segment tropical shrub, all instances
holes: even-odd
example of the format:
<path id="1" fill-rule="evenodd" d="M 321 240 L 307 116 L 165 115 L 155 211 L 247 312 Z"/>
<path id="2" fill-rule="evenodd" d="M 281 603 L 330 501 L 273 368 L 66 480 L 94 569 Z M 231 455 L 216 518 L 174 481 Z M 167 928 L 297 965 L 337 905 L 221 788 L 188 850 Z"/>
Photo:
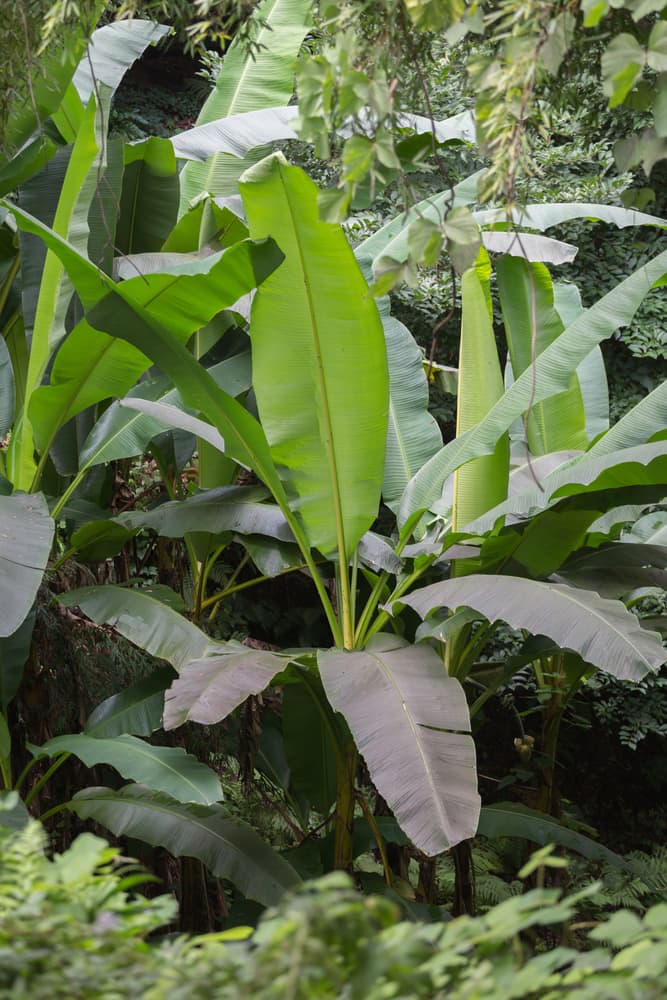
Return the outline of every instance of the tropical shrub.
<path id="1" fill-rule="evenodd" d="M 464 917 L 445 923 L 422 924 L 400 919 L 400 909 L 385 896 L 361 896 L 347 876 L 337 873 L 304 885 L 263 916 L 255 933 L 241 928 L 217 935 L 161 940 L 154 935 L 174 914 L 173 900 L 166 896 L 148 899 L 135 893 L 145 875 L 97 837 L 83 833 L 66 852 L 49 861 L 44 855 L 45 837 L 39 825 L 32 820 L 16 832 L 0 827 L 0 995 L 9 998 L 29 995 L 37 1000 L 142 996 L 150 1000 L 195 997 L 313 998 L 363 997 L 369 1000 L 398 996 L 414 1000 L 445 996 L 454 1000 L 483 995 L 493 998 L 629 998 L 644 1000 L 660 997 L 667 960 L 667 916 L 664 904 L 653 906 L 642 918 L 625 909 L 595 927 L 574 947 L 574 922 L 579 907 L 594 897 L 595 885 L 567 898 L 555 889 L 536 888 L 501 902 L 477 920 Z M 525 869 L 547 863 L 549 855 L 535 858 Z"/>

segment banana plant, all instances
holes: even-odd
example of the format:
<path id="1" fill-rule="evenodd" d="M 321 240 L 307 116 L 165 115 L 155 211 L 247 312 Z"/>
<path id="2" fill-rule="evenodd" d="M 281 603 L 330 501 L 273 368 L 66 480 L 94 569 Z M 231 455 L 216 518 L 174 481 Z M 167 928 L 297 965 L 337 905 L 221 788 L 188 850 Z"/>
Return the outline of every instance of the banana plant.
<path id="1" fill-rule="evenodd" d="M 129 401 L 133 410 L 210 436 L 233 459 L 252 469 L 273 497 L 273 505 L 255 496 L 257 506 L 278 512 L 318 593 L 331 630 L 333 646 L 316 652 L 264 653 L 261 663 L 229 643 L 222 659 L 210 653 L 183 660 L 177 650 L 167 656 L 179 674 L 165 694 L 164 724 L 171 728 L 187 720 L 209 724 L 226 716 L 250 694 L 260 691 L 277 676 L 286 689 L 302 684 L 326 734 L 336 770 L 335 864 L 350 866 L 357 750 L 363 754 L 373 780 L 407 834 L 420 849 L 431 855 L 475 833 L 479 812 L 469 714 L 463 687 L 483 638 L 478 628 L 456 659 L 458 675 L 448 674 L 443 659 L 429 643 L 412 644 L 400 635 L 392 612 L 408 604 L 427 617 L 435 608 L 467 606 L 478 621 L 508 620 L 524 630 L 546 636 L 554 656 L 564 648 L 588 665 L 637 678 L 663 661 L 662 644 L 621 604 L 581 590 L 573 598 L 569 585 L 466 573 L 432 585 L 437 592 L 414 590 L 450 542 L 463 535 L 465 525 L 434 547 L 409 541 L 425 508 L 416 508 L 393 543 L 394 564 L 385 569 L 363 564 L 361 544 L 377 513 L 384 476 L 390 392 L 385 340 L 380 316 L 341 229 L 318 219 L 316 186 L 276 154 L 245 173 L 241 185 L 251 237 L 261 239 L 271 232 L 286 259 L 260 286 L 253 301 L 250 330 L 258 420 L 220 389 L 170 331 L 170 316 L 152 317 L 111 291 L 86 314 L 87 323 L 131 344 L 153 359 L 176 384 L 183 404 L 206 418 L 183 414 L 183 409 L 136 397 Z M 529 395 L 520 395 L 523 375 L 503 394 L 499 366 L 490 382 L 504 416 L 476 448 L 474 435 L 489 422 L 489 415 L 471 417 L 471 430 L 462 426 L 457 467 L 495 451 L 498 439 L 528 407 Z M 70 594 L 95 620 L 112 622 L 129 638 L 145 645 L 142 633 L 156 634 L 159 620 L 169 635 L 168 608 L 140 603 L 129 617 L 117 613 L 111 587 L 92 597 L 89 592 Z M 607 301 L 590 311 L 588 343 L 562 333 L 559 341 L 578 348 L 560 356 L 566 386 L 581 359 L 612 327 Z M 485 266 L 466 277 L 466 330 L 489 326 Z M 628 492 L 637 486 L 639 470 L 611 452 L 608 476 L 619 476 Z M 628 279 L 636 308 L 652 275 L 650 268 L 643 281 Z M 553 377 L 543 360 L 555 344 L 538 357 L 538 391 L 550 395 L 539 380 Z M 656 493 L 660 467 L 651 466 L 649 488 Z M 657 259 L 653 281 L 664 275 L 664 260 Z M 483 571 L 501 567 L 502 559 L 487 560 Z M 475 369 L 464 357 L 464 371 Z M 628 283 L 619 297 L 628 300 Z"/>

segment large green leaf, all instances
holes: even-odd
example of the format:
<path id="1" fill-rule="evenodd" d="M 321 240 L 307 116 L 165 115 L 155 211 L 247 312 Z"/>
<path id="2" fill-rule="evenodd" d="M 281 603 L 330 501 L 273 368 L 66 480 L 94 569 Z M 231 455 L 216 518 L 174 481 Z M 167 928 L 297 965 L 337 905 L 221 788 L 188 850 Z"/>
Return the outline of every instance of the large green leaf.
<path id="1" fill-rule="evenodd" d="M 659 636 L 642 628 L 638 620 L 621 602 L 602 598 L 596 593 L 561 585 L 501 575 L 474 575 L 435 583 L 415 591 L 401 599 L 400 603 L 412 607 L 423 619 L 434 609 L 468 607 L 481 613 L 490 621 L 503 620 L 516 629 L 524 629 L 535 635 L 545 635 L 563 648 L 577 653 L 588 663 L 621 679 L 638 679 L 656 670 L 667 658 Z"/>
<path id="2" fill-rule="evenodd" d="M 293 94 L 296 59 L 308 28 L 312 0 L 264 0 L 254 8 L 251 27 L 254 51 L 249 51 L 247 41 L 238 35 L 229 47 L 214 89 L 205 103 L 197 119 L 197 126 L 246 112 L 287 105 Z M 187 163 L 181 175 L 181 215 L 201 192 L 208 192 L 217 196 L 235 193 L 237 180 L 242 168 L 239 160 L 227 153 L 217 153 L 205 163 Z"/>
<path id="3" fill-rule="evenodd" d="M 428 645 L 412 646 L 394 635 L 376 635 L 365 650 L 349 651 L 334 649 L 319 651 L 318 664 L 326 695 L 333 708 L 345 717 L 360 752 L 366 761 L 373 782 L 392 810 L 402 828 L 421 851 L 433 856 L 476 833 L 480 802 L 477 790 L 474 744 L 470 735 L 470 722 L 465 696 L 459 682 L 446 674 L 441 660 Z"/>
<path id="4" fill-rule="evenodd" d="M 400 520 L 402 524 L 413 514 L 428 507 L 440 494 L 447 477 L 459 466 L 473 458 L 493 452 L 498 439 L 529 406 L 568 389 L 571 375 L 593 348 L 622 325 L 628 324 L 642 300 L 655 285 L 662 282 L 667 272 L 667 250 L 633 274 L 578 317 L 537 360 L 534 367 L 524 372 L 478 425 L 448 444 L 413 477 L 404 494 L 400 510 Z"/>
<path id="5" fill-rule="evenodd" d="M 40 494 L 16 494 L 12 496 L 0 496 L 0 638 L 13 635 L 27 616 L 33 604 L 47 565 L 54 533 L 54 523 L 50 516 L 44 497 Z"/>
<path id="6" fill-rule="evenodd" d="M 177 218 L 179 187 L 176 159 L 170 141 L 163 138 L 151 137 L 141 143 L 124 146 L 124 169 L 118 214 L 118 223 L 116 235 L 116 247 L 124 254 L 159 251 L 169 235 Z"/>
<path id="7" fill-rule="evenodd" d="M 663 381 L 655 389 L 642 399 L 596 442 L 590 447 L 588 455 L 601 455 L 642 444 L 667 426 L 667 381 Z"/>
<path id="8" fill-rule="evenodd" d="M 496 274 L 513 376 L 517 379 L 546 348 L 556 340 L 564 330 L 564 324 L 554 306 L 553 284 L 548 270 L 543 264 L 529 263 L 521 257 L 500 257 L 496 264 Z M 566 391 L 534 404 L 527 420 L 527 438 L 530 451 L 534 456 L 567 449 L 584 449 L 587 445 L 586 416 L 582 394 L 577 375 L 573 373 Z"/>
<path id="9" fill-rule="evenodd" d="M 619 542 L 591 551 L 583 551 L 572 556 L 559 571 L 555 580 L 581 588 L 594 591 L 604 597 L 619 598 L 638 588 L 656 588 L 662 591 L 667 590 L 667 547 L 655 544 L 628 542 Z"/>
<path id="10" fill-rule="evenodd" d="M 272 459 L 266 438 L 259 422 L 232 397 L 220 390 L 210 375 L 180 343 L 149 321 L 149 317 L 132 308 L 115 295 L 109 295 L 91 311 L 89 317 L 93 325 L 131 343 L 153 360 L 169 375 L 177 386 L 186 405 L 205 413 L 224 437 L 226 453 L 245 466 L 252 469 L 269 488 L 286 515 L 289 509 L 285 492 Z"/>
<path id="11" fill-rule="evenodd" d="M 0 335 L 0 439 L 4 438 L 11 427 L 14 419 L 15 395 L 14 373 L 10 355 L 5 338 Z"/>
<path id="12" fill-rule="evenodd" d="M 91 713 L 86 722 L 84 730 L 87 734 L 96 738 L 109 738 L 125 734 L 140 736 L 149 736 L 161 726 L 164 706 L 164 692 L 176 675 L 173 669 L 168 666 L 157 669 L 147 677 L 102 701 Z"/>
<path id="13" fill-rule="evenodd" d="M 256 239 L 272 233 L 286 256 L 283 265 L 260 286 L 253 302 L 251 324 L 254 387 L 260 415 L 275 464 L 281 469 L 286 489 L 303 524 L 310 544 L 327 556 L 336 551 L 349 557 L 377 514 L 383 474 L 387 430 L 388 378 L 384 336 L 377 309 L 341 227 L 319 221 L 317 206 L 318 189 L 301 169 L 289 166 L 278 153 L 245 172 L 241 186 L 251 234 Z"/>
<path id="14" fill-rule="evenodd" d="M 335 726 L 330 719 L 323 717 L 322 710 L 333 714 L 325 699 L 318 680 L 316 676 L 298 683 L 284 685 L 281 717 L 284 745 L 289 767 L 291 784 L 297 791 L 305 796 L 311 806 L 323 816 L 327 816 L 336 797 L 336 748 L 333 736 Z M 315 684 L 319 690 L 314 691 Z"/>
<path id="15" fill-rule="evenodd" d="M 173 855 L 193 857 L 203 862 L 215 877 L 228 879 L 246 896 L 267 906 L 276 904 L 282 894 L 299 883 L 299 877 L 291 866 L 266 844 L 248 824 L 227 817 L 223 806 L 183 805 L 166 796 L 135 785 L 131 785 L 119 791 L 103 788 L 90 788 L 77 793 L 68 806 L 82 818 L 91 818 L 107 827 L 116 836 L 126 835 L 169 850 Z"/>
<path id="16" fill-rule="evenodd" d="M 192 802 L 208 805 L 220 801 L 223 796 L 219 778 L 212 770 L 180 747 L 154 746 L 132 735 L 124 734 L 108 738 L 92 736 L 86 733 L 57 736 L 41 746 L 29 748 L 35 757 L 52 757 L 64 753 L 76 755 L 88 768 L 101 764 L 111 765 L 124 777 L 144 784 L 153 790 L 165 793 L 180 802 L 188 803 Z"/>
<path id="17" fill-rule="evenodd" d="M 188 719 L 207 724 L 220 721 L 251 694 L 259 694 L 285 665 L 285 658 L 266 650 L 259 650 L 234 642 L 222 642 L 214 640 L 169 607 L 145 593 L 114 586 L 83 588 L 68 592 L 59 599 L 67 606 L 77 605 L 96 622 L 111 624 L 123 636 L 154 656 L 166 659 L 180 675 L 165 696 L 165 728 L 174 728 Z"/>
<path id="18" fill-rule="evenodd" d="M 502 802 L 481 808 L 478 833 L 491 839 L 502 837 L 517 837 L 529 840 L 541 845 L 557 844 L 591 860 L 603 860 L 611 865 L 632 871 L 632 867 L 624 858 L 588 837 L 563 825 L 562 823 L 550 816 L 518 803 Z"/>

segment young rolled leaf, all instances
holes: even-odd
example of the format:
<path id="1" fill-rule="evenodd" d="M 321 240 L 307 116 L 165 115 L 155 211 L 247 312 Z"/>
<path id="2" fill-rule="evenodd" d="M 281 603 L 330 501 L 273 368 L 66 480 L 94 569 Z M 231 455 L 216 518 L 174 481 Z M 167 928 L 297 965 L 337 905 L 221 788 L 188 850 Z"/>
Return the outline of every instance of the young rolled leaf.
<path id="1" fill-rule="evenodd" d="M 554 305 L 553 285 L 548 269 L 542 264 L 530 263 L 522 258 L 505 256 L 496 262 L 497 281 L 513 375 L 515 379 L 531 366 L 533 360 L 558 338 L 565 327 Z M 527 440 L 531 454 L 538 455 L 568 449 L 584 449 L 588 444 L 584 403 L 577 375 L 573 373 L 566 391 L 544 400 L 533 407 L 527 421 Z"/>
<path id="2" fill-rule="evenodd" d="M 461 281 L 462 321 L 461 329 L 457 405 L 457 436 L 461 435 L 479 423 L 503 394 L 503 381 L 493 332 L 489 283 L 490 267 L 486 254 L 482 251 L 478 266 L 464 272 Z M 474 518 L 498 503 L 507 495 L 509 468 L 509 440 L 506 434 L 500 437 L 492 454 L 480 457 L 458 468 L 455 473 L 452 518 L 452 529 L 458 530 Z"/>
<path id="3" fill-rule="evenodd" d="M 379 315 L 343 230 L 338 226 L 320 222 L 317 207 L 317 187 L 300 168 L 289 166 L 278 153 L 246 171 L 240 185 L 252 237 L 260 239 L 272 233 L 286 257 L 281 267 L 258 289 L 253 302 L 251 324 L 254 387 L 261 420 L 276 465 L 311 545 L 327 556 L 337 551 L 350 558 L 359 540 L 378 514 L 387 433 L 388 379 L 385 343 Z"/>
<path id="4" fill-rule="evenodd" d="M 468 708 L 462 687 L 456 679 L 448 676 L 438 655 L 427 645 L 414 646 L 393 635 L 375 635 L 365 650 L 347 651 L 331 649 L 318 652 L 318 663 L 325 692 L 332 707 L 344 716 L 374 783 L 391 808 L 402 829 L 422 852 L 433 856 L 476 833 L 480 805 L 475 768 L 475 750 L 471 735 Z"/>
<path id="5" fill-rule="evenodd" d="M 11 496 L 0 496 L 0 608 L 0 638 L 13 635 L 28 615 L 35 599 L 49 558 L 55 527 L 42 494 L 18 494 Z"/>
<path id="6" fill-rule="evenodd" d="M 163 846 L 175 856 L 188 856 L 201 860 L 215 877 L 228 879 L 247 897 L 267 906 L 275 905 L 284 893 L 298 884 L 300 880 L 293 868 L 259 837 L 252 827 L 238 820 L 228 818 L 223 807 L 219 805 L 205 806 L 179 803 L 167 796 L 136 785 L 130 785 L 119 791 L 103 788 L 89 788 L 77 793 L 67 806 L 82 818 L 91 818 L 105 826 L 116 836 L 129 836 L 155 846 Z"/>
<path id="7" fill-rule="evenodd" d="M 103 763 L 114 767 L 123 777 L 135 780 L 158 792 L 163 792 L 180 802 L 208 805 L 219 801 L 224 797 L 217 774 L 180 747 L 154 746 L 132 735 L 123 734 L 108 738 L 91 736 L 86 732 L 55 737 L 39 747 L 31 746 L 31 751 L 36 758 L 44 756 L 52 757 L 64 753 L 74 754 L 89 768 Z"/>
<path id="8" fill-rule="evenodd" d="M 395 602 L 411 607 L 424 619 L 434 609 L 469 607 L 482 614 L 491 622 L 501 620 L 518 629 L 524 629 L 535 635 L 545 635 L 561 647 L 579 654 L 584 661 L 620 679 L 638 680 L 657 669 L 667 658 L 659 635 L 645 630 L 634 615 L 619 601 L 605 599 L 595 593 L 563 585 L 501 575 L 475 575 L 438 582 L 417 590 Z"/>

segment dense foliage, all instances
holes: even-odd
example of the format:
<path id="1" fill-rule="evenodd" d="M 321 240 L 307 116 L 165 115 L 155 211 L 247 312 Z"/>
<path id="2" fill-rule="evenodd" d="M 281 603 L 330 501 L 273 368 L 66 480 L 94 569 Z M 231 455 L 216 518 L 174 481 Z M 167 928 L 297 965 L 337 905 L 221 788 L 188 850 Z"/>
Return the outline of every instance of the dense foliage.
<path id="1" fill-rule="evenodd" d="M 580 953 L 572 946 L 577 910 L 594 896 L 595 886 L 577 896 L 562 897 L 557 889 L 536 888 L 498 905 L 481 918 L 420 925 L 401 919 L 399 908 L 385 897 L 359 895 L 348 876 L 336 873 L 304 886 L 263 916 L 253 936 L 243 929 L 197 939 L 147 940 L 173 912 L 172 901 L 166 895 L 150 900 L 133 894 L 133 886 L 145 876 L 92 834 L 82 834 L 66 852 L 49 861 L 43 854 L 44 834 L 33 821 L 18 832 L 0 834 L 0 997 L 32 996 L 36 1000 L 146 996 L 147 1000 L 210 997 L 309 1000 L 313 997 L 377 1000 L 388 997 L 433 998 L 554 998 L 562 996 L 646 1000 L 660 997 L 667 961 L 667 912 L 664 904 L 654 906 L 641 918 L 625 909 L 588 931 L 592 950 Z M 534 950 L 535 935 L 551 937 L 551 948 Z"/>
<path id="2" fill-rule="evenodd" d="M 54 5 L 40 27 L 41 8 L 17 7 L 13 32 L 25 32 L 32 58 L 5 110 L 0 164 L 0 774 L 65 849 L 82 822 L 144 844 L 148 862 L 179 885 L 186 927 L 254 920 L 296 888 L 281 916 L 266 918 L 251 946 L 162 945 L 184 962 L 191 996 L 194 954 L 203 989 L 219 974 L 221 989 L 273 996 L 279 985 L 374 995 L 357 970 L 368 948 L 377 962 L 379 996 L 506 992 L 518 967 L 523 995 L 625 988 L 625 959 L 599 949 L 590 968 L 564 945 L 530 957 L 518 933 L 570 921 L 576 904 L 543 887 L 551 844 L 639 881 L 632 893 L 640 910 L 653 901 L 652 860 L 625 859 L 600 842 L 597 764 L 580 776 L 581 732 L 605 748 L 608 739 L 660 759 L 664 732 L 667 386 L 656 362 L 664 362 L 663 20 L 660 5 L 571 5 L 506 0 L 488 13 L 440 0 L 313 6 L 308 0 L 197 5 L 196 21 L 188 37 L 219 47 L 202 55 L 205 74 L 173 105 L 167 85 L 141 120 L 130 96 L 146 86 L 169 28 L 125 15 L 168 8 L 181 30 L 196 19 L 181 4 Z M 475 834 L 520 845 L 495 883 L 505 900 L 478 921 L 414 928 L 398 922 L 392 903 L 353 894 L 348 882 L 300 881 L 339 868 L 421 917 L 474 910 Z M 662 971 L 662 910 L 609 924 L 612 945 L 647 948 L 646 997 Z M 118 881 L 120 950 L 147 930 Z M 630 788 L 609 847 L 638 846 Z M 528 841 L 543 846 L 537 894 L 520 895 Z M 91 877 L 103 848 L 89 838 L 69 856 Z M 101 975 L 116 976 L 116 962 L 93 942 Z M 587 33 L 606 17 L 605 46 L 586 46 Z M 281 954 L 282 919 L 294 927 L 294 949 Z M 72 981 L 86 975 L 72 930 Z M 151 964 L 158 952 L 139 941 L 136 961 Z M 646 767 L 659 790 L 665 767 Z"/>

